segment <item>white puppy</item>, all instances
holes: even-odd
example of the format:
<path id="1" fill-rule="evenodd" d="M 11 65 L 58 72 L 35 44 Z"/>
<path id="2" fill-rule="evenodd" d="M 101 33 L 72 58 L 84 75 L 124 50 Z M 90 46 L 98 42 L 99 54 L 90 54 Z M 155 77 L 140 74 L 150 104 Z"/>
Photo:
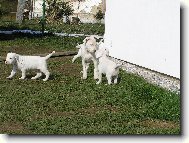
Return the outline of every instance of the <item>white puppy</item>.
<path id="1" fill-rule="evenodd" d="M 83 40 L 83 44 L 77 45 L 76 48 L 79 48 L 78 54 L 74 56 L 73 60 L 72 58 L 72 63 L 77 59 L 75 58 L 81 57 L 82 59 L 83 73 L 83 77 L 81 78 L 86 79 L 87 77 L 87 71 L 89 67 L 90 62 L 92 61 L 94 64 L 94 79 L 97 79 L 98 77 L 97 60 L 95 54 L 95 53 L 98 48 L 96 40 L 94 37 L 95 36 L 92 36 L 88 37 Z"/>
<path id="2" fill-rule="evenodd" d="M 95 84 L 97 84 L 101 83 L 102 79 L 102 74 L 105 74 L 108 81 L 108 84 L 111 84 L 112 82 L 112 80 L 113 78 L 115 85 L 117 82 L 119 72 L 119 68 L 120 68 L 122 64 L 117 65 L 116 63 L 109 59 L 108 54 L 109 56 L 109 51 L 105 48 L 100 48 L 96 53 L 96 57 L 98 60 L 98 69 L 99 75 L 98 77 L 99 81 Z"/>
<path id="3" fill-rule="evenodd" d="M 87 50 L 85 49 L 86 47 L 84 43 L 83 44 L 79 44 L 75 47 L 80 50 L 78 51 L 77 56 L 76 54 L 72 60 L 72 64 L 77 58 L 82 57 L 82 55 L 85 55 L 86 53 L 87 52 L 83 50 Z M 104 43 L 102 41 L 101 39 L 101 41 L 97 43 L 97 45 L 96 49 L 98 50 L 100 48 L 104 47 Z M 96 56 L 96 55 L 95 54 L 95 56 Z"/>
<path id="4" fill-rule="evenodd" d="M 39 72 L 38 72 L 36 76 L 31 78 L 32 79 L 36 79 L 43 75 L 42 74 L 43 72 L 46 76 L 44 80 L 43 78 L 43 81 L 47 81 L 49 77 L 50 74 L 47 68 L 47 64 L 46 60 L 50 58 L 55 52 L 54 50 L 53 52 L 45 57 L 35 56 L 25 56 L 14 53 L 8 53 L 6 59 L 5 64 L 12 64 L 13 66 L 12 72 L 11 73 L 9 77 L 6 78 L 12 78 L 16 73 L 18 68 L 22 73 L 22 77 L 18 79 L 25 79 L 26 75 L 26 70 L 31 69 L 37 69 L 41 71 Z"/>

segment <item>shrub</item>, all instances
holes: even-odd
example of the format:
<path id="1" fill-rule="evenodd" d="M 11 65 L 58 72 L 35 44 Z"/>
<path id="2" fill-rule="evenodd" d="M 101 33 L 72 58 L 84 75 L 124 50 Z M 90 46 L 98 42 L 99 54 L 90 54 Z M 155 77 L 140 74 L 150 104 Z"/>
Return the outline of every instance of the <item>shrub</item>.
<path id="1" fill-rule="evenodd" d="M 10 12 L 6 9 L 1 7 L 1 4 L 0 6 L 0 18 L 3 16 L 8 14 Z"/>
<path id="2" fill-rule="evenodd" d="M 95 18 L 100 21 L 101 20 L 104 18 L 104 15 L 101 10 L 100 10 L 96 13 Z"/>
<path id="3" fill-rule="evenodd" d="M 54 22 L 54 20 L 62 20 L 65 15 L 66 19 L 66 22 L 69 23 L 69 16 L 72 15 L 74 10 L 72 8 L 69 3 L 69 2 L 60 1 L 56 0 L 50 1 L 52 0 L 48 0 L 47 3 L 48 6 L 47 11 L 47 19 L 49 23 Z"/>

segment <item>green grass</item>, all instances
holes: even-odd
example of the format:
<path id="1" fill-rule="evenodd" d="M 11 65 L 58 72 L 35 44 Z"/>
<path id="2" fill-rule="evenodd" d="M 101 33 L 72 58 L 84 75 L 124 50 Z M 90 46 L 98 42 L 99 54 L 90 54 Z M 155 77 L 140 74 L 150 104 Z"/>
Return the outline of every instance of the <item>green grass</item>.
<path id="1" fill-rule="evenodd" d="M 64 24 L 53 23 L 55 24 L 46 24 L 45 26 L 45 30 L 51 32 L 67 33 L 76 34 L 82 34 L 99 35 L 103 35 L 105 30 L 105 26 L 106 25 L 97 23 L 95 24 L 78 24 L 80 25 L 75 24 L 71 24 L 71 25 L 63 23 Z M 24 29 L 37 30 L 41 30 L 42 28 L 40 22 L 39 24 L 39 20 L 30 20 L 26 21 L 22 24 L 20 25 L 17 23 L 13 21 L 9 21 L 3 20 L 4 21 L 0 21 L 0 30 L 13 30 Z"/>
<path id="2" fill-rule="evenodd" d="M 32 38 L 17 38 L 13 40 L 7 40 L 1 41 L 0 46 L 0 50 L 1 56 L 6 56 L 6 53 L 10 51 L 13 52 L 15 52 L 21 54 L 36 54 L 52 52 L 52 50 L 55 50 L 56 52 L 60 51 L 75 50 L 76 50 L 75 45 L 76 47 L 77 43 L 82 43 L 82 39 L 83 41 L 84 37 L 76 37 L 78 38 L 70 37 L 66 37 L 48 36 L 44 36 L 46 37 Z"/>
<path id="3" fill-rule="evenodd" d="M 72 56 L 68 57 L 55 58 L 49 59 L 48 64 L 51 75 L 49 81 L 43 82 L 41 79 L 37 80 L 31 80 L 30 78 L 35 75 L 34 71 L 27 72 L 27 80 L 20 80 L 18 79 L 21 75 L 20 71 L 12 80 L 7 80 L 6 77 L 10 74 L 11 66 L 8 66 L 0 62 L 0 133 L 15 134 L 172 134 L 170 135 L 180 134 L 181 130 L 180 121 L 180 95 L 165 90 L 157 86 L 148 83 L 142 78 L 133 74 L 129 74 L 121 70 L 120 75 L 120 82 L 116 85 L 106 85 L 107 82 L 105 77 L 103 77 L 103 81 L 100 85 L 96 85 L 96 82 L 93 78 L 93 70 L 92 66 L 89 68 L 88 79 L 82 80 L 80 71 L 82 70 L 81 61 L 79 58 L 75 63 L 71 63 Z M 38 39 L 33 38 L 31 39 L 17 39 L 10 41 L 2 41 L 0 44 L 0 51 L 1 55 L 6 55 L 6 53 L 12 46 L 22 54 L 46 53 L 55 49 L 59 51 L 70 50 L 70 42 L 73 45 L 82 40 L 81 38 L 65 38 L 63 43 L 62 38 L 54 37 L 44 37 L 46 38 Z"/>

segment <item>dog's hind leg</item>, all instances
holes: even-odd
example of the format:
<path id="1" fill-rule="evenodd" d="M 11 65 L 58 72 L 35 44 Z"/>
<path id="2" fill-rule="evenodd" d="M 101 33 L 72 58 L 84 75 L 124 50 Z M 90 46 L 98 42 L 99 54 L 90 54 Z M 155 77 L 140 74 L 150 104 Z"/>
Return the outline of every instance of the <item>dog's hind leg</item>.
<path id="1" fill-rule="evenodd" d="M 42 73 L 40 72 L 38 72 L 35 77 L 30 78 L 32 79 L 36 79 L 42 76 Z"/>
<path id="2" fill-rule="evenodd" d="M 47 81 L 50 75 L 49 71 L 47 70 L 43 70 L 42 72 L 44 73 L 46 77 L 45 76 L 45 80 L 44 78 L 43 81 Z"/>
<path id="3" fill-rule="evenodd" d="M 109 86 L 112 82 L 110 81 L 112 81 L 112 77 L 110 75 L 106 75 L 108 82 Z"/>
<path id="4" fill-rule="evenodd" d="M 114 84 L 118 84 L 117 83 L 118 76 L 115 76 L 114 79 Z"/>
<path id="5" fill-rule="evenodd" d="M 100 80 L 95 84 L 100 84 L 102 80 L 102 73 L 99 72 L 98 79 Z"/>
<path id="6" fill-rule="evenodd" d="M 89 67 L 90 63 L 86 63 L 86 67 L 85 65 L 86 71 L 87 71 Z"/>

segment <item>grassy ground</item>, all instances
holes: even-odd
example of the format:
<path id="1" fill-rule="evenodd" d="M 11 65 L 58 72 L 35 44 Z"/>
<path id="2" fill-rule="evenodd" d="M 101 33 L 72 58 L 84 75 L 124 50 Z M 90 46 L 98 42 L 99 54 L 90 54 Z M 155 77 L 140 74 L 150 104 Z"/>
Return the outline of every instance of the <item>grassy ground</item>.
<path id="1" fill-rule="evenodd" d="M 10 74 L 11 66 L 8 66 L 0 62 L 0 133 L 17 134 L 180 134 L 180 95 L 167 91 L 159 87 L 150 84 L 140 77 L 132 74 L 129 74 L 121 70 L 120 75 L 120 82 L 116 85 L 105 85 L 106 81 L 104 76 L 102 84 L 98 85 L 94 84 L 97 82 L 93 79 L 92 68 L 91 66 L 89 70 L 89 77 L 85 80 L 81 80 L 81 76 L 80 72 L 82 69 L 80 59 L 78 59 L 75 63 L 71 63 L 71 57 L 51 58 L 48 62 L 49 69 L 51 73 L 50 80 L 44 83 L 41 79 L 37 80 L 31 80 L 30 78 L 35 75 L 34 71 L 27 72 L 27 80 L 20 80 L 18 79 L 21 75 L 20 71 L 12 80 L 7 80 L 6 77 Z M 0 50 L 1 56 L 5 56 L 9 49 L 24 54 L 47 53 L 53 50 L 59 51 L 72 50 L 73 45 L 82 40 L 81 38 L 70 38 L 45 37 L 47 38 L 35 39 L 16 39 L 12 41 L 1 41 L 0 46 Z"/>
<path id="2" fill-rule="evenodd" d="M 79 34 L 89 34 L 102 35 L 104 34 L 105 26 L 104 24 L 98 24 L 100 23 L 92 24 L 78 24 L 80 25 L 75 24 L 71 24 L 71 25 L 63 23 L 64 24 L 53 23 L 55 24 L 46 24 L 45 26 L 45 30 L 51 32 L 69 33 L 74 34 L 74 33 Z M 40 25 L 39 20 L 28 20 L 30 21 L 25 21 L 24 23 L 20 25 L 17 23 L 9 21 L 0 21 L 0 30 L 13 30 L 22 29 L 39 30 L 43 29 L 41 27 L 41 23 Z"/>

